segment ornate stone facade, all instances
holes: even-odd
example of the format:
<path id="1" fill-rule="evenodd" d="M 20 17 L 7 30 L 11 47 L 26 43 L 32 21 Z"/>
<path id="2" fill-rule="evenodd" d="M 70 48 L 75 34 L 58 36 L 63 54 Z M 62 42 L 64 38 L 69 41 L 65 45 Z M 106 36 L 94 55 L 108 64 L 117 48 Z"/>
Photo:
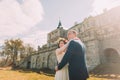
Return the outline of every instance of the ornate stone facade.
<path id="1" fill-rule="evenodd" d="M 48 34 L 48 39 L 47 44 L 42 47 L 38 52 L 38 54 L 32 55 L 31 58 L 30 63 L 31 61 L 30 68 L 36 68 L 38 69 L 43 68 L 47 68 L 54 69 L 54 68 L 57 63 L 55 53 L 56 47 L 57 49 L 57 45 L 56 43 L 57 39 L 61 37 L 66 38 L 67 31 L 71 29 L 74 29 L 78 31 L 78 37 L 83 41 L 86 46 L 86 57 L 87 61 L 88 69 L 91 70 L 96 67 L 96 66 L 100 64 L 104 64 L 106 62 L 120 62 L 120 21 L 120 6 L 115 8 L 114 8 L 101 14 L 94 17 L 91 16 L 85 19 L 82 23 L 74 25 L 74 26 L 67 30 L 65 30 L 61 27 L 49 33 Z M 117 57 L 117 61 L 116 59 Z"/>
<path id="2" fill-rule="evenodd" d="M 56 41 L 60 38 L 66 38 L 67 34 L 66 36 L 66 30 L 63 29 L 63 27 L 58 27 L 57 29 L 49 33 L 48 32 L 47 41 L 48 45 L 51 46 L 52 44 L 56 44 L 57 42 Z"/>

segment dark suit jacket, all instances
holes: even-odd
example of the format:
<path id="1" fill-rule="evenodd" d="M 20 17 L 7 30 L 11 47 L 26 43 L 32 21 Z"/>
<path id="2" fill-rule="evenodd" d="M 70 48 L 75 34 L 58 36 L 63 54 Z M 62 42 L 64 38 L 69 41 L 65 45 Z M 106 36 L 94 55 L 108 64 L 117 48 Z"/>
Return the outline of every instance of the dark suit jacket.
<path id="1" fill-rule="evenodd" d="M 83 80 L 89 78 L 89 76 L 86 65 L 85 56 L 85 47 L 83 43 L 75 42 L 77 41 L 73 40 L 71 41 L 70 41 L 69 45 L 65 54 L 62 60 L 58 65 L 58 69 L 60 70 L 61 69 L 68 63 L 69 63 L 69 68 L 68 66 L 69 72 L 69 79 L 72 80 Z"/>

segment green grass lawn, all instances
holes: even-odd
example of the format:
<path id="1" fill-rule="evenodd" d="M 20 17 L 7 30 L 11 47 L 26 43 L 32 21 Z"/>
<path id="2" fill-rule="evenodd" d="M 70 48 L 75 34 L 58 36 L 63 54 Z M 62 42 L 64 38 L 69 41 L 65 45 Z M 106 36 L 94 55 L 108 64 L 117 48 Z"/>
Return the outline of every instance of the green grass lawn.
<path id="1" fill-rule="evenodd" d="M 1 69 L 0 72 L 0 80 L 54 80 L 54 75 L 47 74 L 43 73 L 38 73 L 30 71 L 14 70 L 6 69 L 7 70 Z M 91 78 L 87 80 L 110 80 L 108 79 L 103 78 L 89 77 Z"/>

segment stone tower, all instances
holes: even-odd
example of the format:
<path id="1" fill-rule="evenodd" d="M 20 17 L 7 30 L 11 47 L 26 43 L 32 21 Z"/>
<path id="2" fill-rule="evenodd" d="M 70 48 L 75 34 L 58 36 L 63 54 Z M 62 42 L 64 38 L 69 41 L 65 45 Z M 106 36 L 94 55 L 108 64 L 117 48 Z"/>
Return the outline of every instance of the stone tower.
<path id="1" fill-rule="evenodd" d="M 64 29 L 63 29 L 61 21 L 60 20 L 57 28 L 57 29 L 54 30 L 49 33 L 48 32 L 47 38 L 47 42 L 49 45 L 49 46 L 53 45 L 57 43 L 56 41 L 60 38 L 66 38 L 66 32 L 68 32 Z"/>

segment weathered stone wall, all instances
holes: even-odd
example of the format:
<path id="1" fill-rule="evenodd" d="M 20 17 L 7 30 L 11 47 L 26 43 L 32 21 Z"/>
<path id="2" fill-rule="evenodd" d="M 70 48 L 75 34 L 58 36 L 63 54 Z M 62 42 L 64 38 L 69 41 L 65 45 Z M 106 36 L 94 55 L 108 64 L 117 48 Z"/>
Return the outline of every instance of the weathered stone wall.
<path id="1" fill-rule="evenodd" d="M 51 47 L 50 49 L 50 47 L 43 50 L 42 52 L 42 49 L 39 53 L 32 56 L 31 57 L 31 68 L 34 69 L 34 68 L 38 69 L 45 68 L 54 69 L 54 68 L 57 64 L 57 62 L 55 52 L 57 46 L 53 47 Z"/>

